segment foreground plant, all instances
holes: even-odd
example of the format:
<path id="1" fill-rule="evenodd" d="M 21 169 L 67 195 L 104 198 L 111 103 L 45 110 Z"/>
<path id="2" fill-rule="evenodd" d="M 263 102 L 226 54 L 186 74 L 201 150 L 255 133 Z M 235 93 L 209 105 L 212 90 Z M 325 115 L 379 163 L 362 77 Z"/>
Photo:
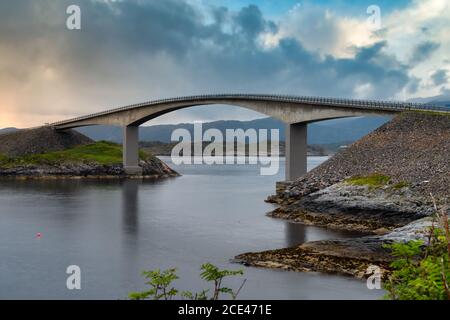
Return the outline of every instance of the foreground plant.
<path id="1" fill-rule="evenodd" d="M 204 290 L 198 293 L 193 293 L 189 291 L 184 291 L 180 293 L 180 297 L 192 300 L 217 300 L 220 298 L 220 294 L 228 294 L 232 299 L 236 299 L 239 293 L 243 287 L 247 279 L 243 280 L 239 288 L 235 291 L 232 289 L 222 285 L 224 278 L 236 276 L 244 274 L 243 270 L 221 270 L 217 267 L 209 263 L 206 263 L 201 266 L 201 271 L 200 278 L 206 281 L 213 283 L 213 290 L 211 296 L 208 296 L 210 290 Z M 176 274 L 176 269 L 169 269 L 162 271 L 158 269 L 151 271 L 143 271 L 144 276 L 148 281 L 145 283 L 150 286 L 150 290 L 139 292 L 133 292 L 129 294 L 129 298 L 133 300 L 143 300 L 147 299 L 158 300 L 169 300 L 175 297 L 180 292 L 171 286 L 172 282 L 179 278 Z"/>
<path id="2" fill-rule="evenodd" d="M 142 300 L 151 298 L 155 300 L 169 300 L 173 298 L 179 292 L 174 287 L 170 288 L 171 283 L 179 277 L 176 274 L 176 269 L 168 269 L 161 272 L 158 268 L 157 270 L 147 271 L 143 271 L 142 274 L 147 280 L 149 280 L 145 283 L 151 287 L 151 289 L 146 291 L 140 292 L 133 292 L 129 294 L 129 298 L 135 300 Z"/>
<path id="3" fill-rule="evenodd" d="M 428 235 L 427 243 L 420 240 L 411 241 L 407 243 L 396 243 L 385 246 L 392 250 L 392 254 L 397 258 L 391 265 L 393 271 L 384 287 L 388 292 L 385 298 L 396 300 L 450 300 L 450 235 L 449 222 L 446 208 L 441 208 L 439 211 L 435 203 L 436 214 L 433 218 L 433 222 Z"/>

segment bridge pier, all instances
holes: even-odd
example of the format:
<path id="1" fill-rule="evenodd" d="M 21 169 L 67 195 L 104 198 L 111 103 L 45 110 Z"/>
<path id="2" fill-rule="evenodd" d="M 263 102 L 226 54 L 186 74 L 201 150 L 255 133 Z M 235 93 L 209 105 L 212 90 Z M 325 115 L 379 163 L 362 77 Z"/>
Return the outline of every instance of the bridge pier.
<path id="1" fill-rule="evenodd" d="M 285 164 L 285 176 L 287 181 L 292 181 L 304 175 L 307 171 L 307 124 L 305 121 L 304 123 L 286 124 L 285 141 L 286 139 L 285 156 L 286 161 Z"/>
<path id="2" fill-rule="evenodd" d="M 123 164 L 125 173 L 132 175 L 137 175 L 142 174 L 142 169 L 139 165 L 139 126 L 124 126 L 123 131 Z"/>

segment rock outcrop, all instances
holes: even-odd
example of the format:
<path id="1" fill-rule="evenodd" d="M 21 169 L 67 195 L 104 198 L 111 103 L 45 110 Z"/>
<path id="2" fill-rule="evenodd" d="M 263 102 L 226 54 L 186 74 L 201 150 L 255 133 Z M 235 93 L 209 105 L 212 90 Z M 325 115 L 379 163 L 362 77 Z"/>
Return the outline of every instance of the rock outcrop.
<path id="1" fill-rule="evenodd" d="M 155 157 L 149 159 L 140 161 L 140 165 L 143 170 L 142 175 L 127 175 L 121 164 L 117 164 L 105 165 L 93 163 L 68 163 L 53 165 L 20 165 L 9 168 L 0 168 L 0 178 L 29 179 L 56 179 L 65 178 L 69 179 L 86 178 L 106 179 L 119 178 L 139 178 L 150 179 L 174 177 L 179 176 L 177 172 L 173 170 L 162 161 Z"/>
<path id="2" fill-rule="evenodd" d="M 412 192 L 409 186 L 399 187 L 391 184 L 377 188 L 366 186 L 351 185 L 345 182 L 341 182 L 326 188 L 304 196 L 293 203 L 282 206 L 267 214 L 272 217 L 286 219 L 296 222 L 332 228 L 352 230 L 380 234 L 401 226 L 418 219 L 431 215 L 434 211 L 432 200 L 428 197 L 421 196 Z"/>
<path id="3" fill-rule="evenodd" d="M 438 203 L 447 204 L 450 196 L 450 116 L 440 114 L 416 112 L 402 114 L 337 154 L 324 163 L 294 182 L 285 182 L 277 184 L 277 193 L 266 200 L 280 206 L 267 215 L 296 222 L 332 228 L 348 229 L 369 232 L 376 235 L 357 238 L 309 242 L 296 247 L 255 253 L 246 253 L 236 257 L 237 261 L 248 265 L 302 271 L 338 272 L 359 277 L 363 277 L 368 266 L 374 264 L 387 270 L 392 258 L 389 251 L 382 245 L 395 241 L 405 241 L 422 238 L 431 222 L 429 216 L 435 212 L 430 193 L 436 198 Z M 354 176 L 365 177 L 375 174 L 386 177 L 388 182 L 380 186 L 356 185 L 349 182 Z"/>
<path id="4" fill-rule="evenodd" d="M 277 194 L 269 197 L 266 201 L 279 204 L 279 208 L 269 214 L 274 217 L 285 218 L 299 222 L 314 223 L 324 226 L 332 226 L 337 224 L 350 229 L 364 230 L 384 228 L 391 229 L 430 214 L 433 210 L 430 193 L 443 203 L 450 197 L 450 116 L 423 112 L 412 112 L 402 114 L 337 154 L 301 178 L 293 182 L 280 184 L 277 189 Z M 349 186 L 341 183 L 347 179 L 356 176 L 372 175 L 376 173 L 389 177 L 391 183 L 385 188 L 371 190 Z M 397 190 L 394 186 L 405 185 Z"/>
<path id="5" fill-rule="evenodd" d="M 25 129 L 0 134 L 0 154 L 12 157 L 16 157 L 33 154 L 37 154 L 56 151 L 60 151 L 77 146 L 95 142 L 79 132 L 73 130 L 57 131 L 50 127 L 39 127 L 41 128 Z"/>
<path id="6" fill-rule="evenodd" d="M 357 277 L 361 278 L 365 277 L 369 266 L 374 265 L 378 266 L 385 273 L 389 271 L 389 265 L 393 260 L 390 250 L 383 246 L 394 242 L 404 242 L 412 240 L 423 240 L 426 244 L 428 230 L 432 223 L 431 218 L 425 218 L 413 222 L 405 226 L 396 229 L 385 235 L 369 236 L 352 239 L 326 240 L 309 242 L 295 247 L 282 249 L 272 250 L 256 253 L 247 253 L 241 254 L 235 257 L 235 262 L 251 266 L 280 269 L 305 272 L 309 271 L 333 273 L 338 273 Z"/>
<path id="7" fill-rule="evenodd" d="M 413 192 L 417 192 L 424 196 L 428 196 L 431 193 L 440 198 L 450 198 L 450 116 L 438 114 L 421 112 L 407 112 L 399 115 L 389 122 L 345 149 L 341 151 L 324 163 L 294 182 L 288 184 L 274 196 L 268 198 L 270 202 L 283 204 L 295 201 L 306 195 L 328 187 L 355 175 L 367 175 L 378 173 L 391 177 L 393 183 L 406 182 L 412 187 Z"/>
<path id="8" fill-rule="evenodd" d="M 30 156 L 38 156 L 44 154 L 51 154 L 52 152 L 70 150 L 75 147 L 84 146 L 89 146 L 95 142 L 84 135 L 72 130 L 64 131 L 57 131 L 49 127 L 21 130 L 0 135 L 0 156 L 7 157 L 6 166 L 0 166 L 0 178 L 38 179 L 73 178 L 123 178 L 128 177 L 151 178 L 162 178 L 179 176 L 179 174 L 173 170 L 166 164 L 155 156 L 150 155 L 146 155 L 145 159 L 141 159 L 139 164 L 143 170 L 142 175 L 136 176 L 130 176 L 125 173 L 119 154 L 117 161 L 106 164 L 87 159 L 66 159 L 47 161 L 42 160 L 38 163 L 25 159 Z M 114 144 L 115 147 L 111 146 L 121 152 L 120 147 Z M 99 151 L 99 156 L 101 156 L 101 151 Z"/>

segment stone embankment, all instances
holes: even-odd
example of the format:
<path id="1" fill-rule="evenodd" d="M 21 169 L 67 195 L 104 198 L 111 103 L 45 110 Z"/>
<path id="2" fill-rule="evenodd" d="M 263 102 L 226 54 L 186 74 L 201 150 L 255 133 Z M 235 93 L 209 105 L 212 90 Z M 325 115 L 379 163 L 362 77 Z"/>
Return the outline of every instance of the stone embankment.
<path id="1" fill-rule="evenodd" d="M 388 123 L 384 125 L 339 153 L 301 178 L 290 183 L 283 183 L 278 186 L 276 195 L 270 196 L 266 201 L 280 205 L 271 215 L 275 217 L 286 218 L 299 222 L 306 213 L 329 214 L 339 218 L 338 212 L 353 216 L 363 224 L 368 221 L 368 230 L 378 226 L 371 226 L 373 220 L 380 220 L 379 224 L 395 227 L 432 213 L 431 193 L 440 203 L 450 198 L 450 116 L 419 112 L 401 114 Z M 390 179 L 387 183 L 379 188 L 360 188 L 346 184 L 345 180 L 358 176 L 369 176 L 375 174 L 383 175 Z M 396 214 L 398 218 L 391 217 Z M 377 217 L 376 211 L 381 216 Z"/>
<path id="2" fill-rule="evenodd" d="M 342 151 L 298 180 L 278 184 L 276 195 L 271 196 L 266 200 L 279 206 L 267 215 L 272 217 L 286 219 L 294 222 L 332 228 L 361 231 L 374 235 L 360 238 L 310 242 L 291 248 L 255 253 L 247 253 L 236 257 L 239 262 L 256 266 L 280 268 L 301 271 L 311 270 L 315 271 L 336 272 L 360 276 L 368 265 L 375 264 L 385 267 L 389 265 L 391 257 L 387 249 L 383 248 L 383 244 L 394 240 L 405 241 L 422 235 L 429 221 L 429 217 L 435 212 L 431 195 L 436 199 L 438 205 L 445 206 L 450 197 L 450 116 L 431 113 L 414 112 L 402 114 Z M 381 183 L 374 185 L 370 179 L 374 176 L 383 178 Z"/>

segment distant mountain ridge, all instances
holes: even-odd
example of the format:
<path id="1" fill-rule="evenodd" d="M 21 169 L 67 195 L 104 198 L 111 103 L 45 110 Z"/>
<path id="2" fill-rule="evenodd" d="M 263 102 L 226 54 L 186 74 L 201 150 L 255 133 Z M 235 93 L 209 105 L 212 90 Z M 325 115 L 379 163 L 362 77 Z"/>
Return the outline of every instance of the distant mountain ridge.
<path id="1" fill-rule="evenodd" d="M 19 130 L 19 129 L 13 127 L 10 127 L 6 128 L 0 129 L 0 134 L 8 133 L 13 132 Z"/>
<path id="2" fill-rule="evenodd" d="M 362 117 L 338 119 L 311 123 L 308 127 L 308 144 L 328 144 L 345 143 L 355 141 L 374 130 L 391 119 L 387 116 L 381 116 L 379 117 Z M 285 124 L 277 119 L 271 118 L 263 118 L 249 121 L 225 120 L 204 123 L 202 124 L 203 130 L 214 128 L 219 129 L 224 135 L 226 129 L 235 129 L 240 128 L 246 130 L 252 128 L 257 130 L 262 129 L 279 129 L 280 138 L 281 142 L 285 140 Z M 182 128 L 187 129 L 193 137 L 193 123 L 183 123 L 181 124 L 176 124 L 145 126 L 140 126 L 140 141 L 159 141 L 167 143 L 171 141 L 171 135 L 174 130 L 178 128 Z M 96 126 L 77 128 L 76 130 L 94 140 L 104 140 L 122 143 L 122 130 L 120 127 L 100 125 Z M 14 131 L 19 129 L 13 128 L 0 129 L 0 134 Z"/>
<path id="3" fill-rule="evenodd" d="M 330 144 L 344 142 L 354 141 L 369 133 L 378 127 L 390 120 L 390 117 L 383 116 L 381 117 L 366 117 L 350 118 L 331 120 L 312 123 L 308 127 L 308 144 Z M 202 123 L 203 130 L 214 128 L 218 129 L 224 134 L 226 129 L 235 129 L 240 128 L 246 130 L 252 128 L 257 130 L 262 129 L 279 129 L 280 137 L 281 142 L 285 140 L 285 124 L 277 119 L 271 118 L 263 118 L 249 121 L 226 120 Z M 187 129 L 193 137 L 193 124 L 187 123 L 182 124 L 168 125 L 140 126 L 140 141 L 152 141 L 171 142 L 171 135 L 174 130 L 178 128 L 182 128 Z M 122 143 L 122 131 L 120 127 L 106 126 L 94 126 L 90 127 L 78 128 L 77 130 L 94 140 L 106 140 Z"/>
<path id="4" fill-rule="evenodd" d="M 421 103 L 426 103 L 432 105 L 450 108 L 450 95 L 444 94 L 441 95 L 424 98 L 414 98 L 407 101 Z"/>

